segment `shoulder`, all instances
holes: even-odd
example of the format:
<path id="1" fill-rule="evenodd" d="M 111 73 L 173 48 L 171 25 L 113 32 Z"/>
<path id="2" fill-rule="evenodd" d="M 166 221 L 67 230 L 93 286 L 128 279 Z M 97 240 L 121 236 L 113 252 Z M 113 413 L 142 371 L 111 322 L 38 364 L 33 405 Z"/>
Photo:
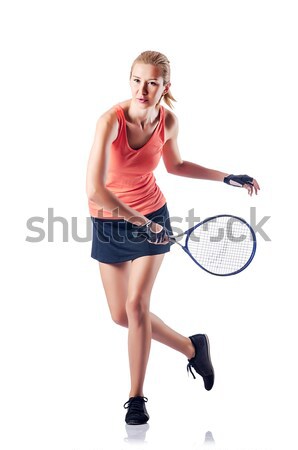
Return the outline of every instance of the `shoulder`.
<path id="1" fill-rule="evenodd" d="M 117 106 L 120 106 L 124 112 L 126 112 L 130 105 L 131 101 L 132 100 L 124 100 L 126 101 L 119 102 Z"/>
<path id="2" fill-rule="evenodd" d="M 97 126 L 102 127 L 113 126 L 117 121 L 117 113 L 116 108 L 114 105 L 113 107 L 106 111 L 98 118 L 97 122 Z"/>
<path id="3" fill-rule="evenodd" d="M 117 110 L 121 109 L 126 116 L 126 112 L 129 106 L 130 101 L 126 100 L 118 103 L 113 106 L 108 110 L 102 114 L 99 118 L 97 122 L 103 125 L 112 125 L 118 122 L 118 117 Z"/>
<path id="4" fill-rule="evenodd" d="M 117 136 L 118 132 L 118 120 L 117 109 L 116 105 L 107 110 L 97 119 L 96 126 L 96 133 L 102 136 L 103 135 L 107 137 L 109 136 L 113 138 L 114 140 Z"/>
<path id="5" fill-rule="evenodd" d="M 178 129 L 179 125 L 177 116 L 171 111 L 169 109 L 165 108 L 164 107 L 165 119 L 165 129 L 167 137 L 167 139 L 173 138 L 173 137 L 177 136 L 178 132 Z"/>

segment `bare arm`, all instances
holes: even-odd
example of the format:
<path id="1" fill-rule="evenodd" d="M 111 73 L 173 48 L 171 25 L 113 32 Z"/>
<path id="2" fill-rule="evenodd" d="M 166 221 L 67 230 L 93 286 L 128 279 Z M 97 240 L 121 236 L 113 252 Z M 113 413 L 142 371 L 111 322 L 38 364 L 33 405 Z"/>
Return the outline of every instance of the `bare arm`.
<path id="1" fill-rule="evenodd" d="M 95 203 L 98 207 L 111 212 L 117 211 L 117 217 L 122 218 L 137 225 L 143 225 L 148 222 L 148 219 L 137 211 L 131 208 L 120 200 L 107 188 L 105 184 L 108 165 L 110 149 L 112 142 L 116 139 L 118 132 L 118 123 L 116 113 L 112 109 L 98 119 L 93 145 L 91 149 L 87 167 L 86 188 L 88 199 Z"/>
<path id="2" fill-rule="evenodd" d="M 176 117 L 171 112 L 166 123 L 168 138 L 165 143 L 163 153 L 163 158 L 165 166 L 168 172 L 175 175 L 192 178 L 223 182 L 225 177 L 229 175 L 228 173 L 217 170 L 207 168 L 189 161 L 185 161 L 181 158 L 177 142 L 178 130 L 178 122 Z M 253 187 L 245 184 L 243 187 L 245 187 L 251 196 L 254 188 L 256 194 L 259 186 L 255 179 L 253 181 Z"/>

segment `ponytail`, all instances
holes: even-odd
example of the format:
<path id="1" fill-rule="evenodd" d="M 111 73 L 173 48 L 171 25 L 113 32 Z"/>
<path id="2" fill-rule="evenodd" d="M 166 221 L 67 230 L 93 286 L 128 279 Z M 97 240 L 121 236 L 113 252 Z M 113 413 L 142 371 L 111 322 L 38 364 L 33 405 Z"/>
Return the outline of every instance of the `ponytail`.
<path id="1" fill-rule="evenodd" d="M 174 107 L 172 102 L 176 102 L 176 100 L 173 96 L 170 90 L 163 96 L 163 99 L 167 106 L 169 106 L 172 110 Z"/>

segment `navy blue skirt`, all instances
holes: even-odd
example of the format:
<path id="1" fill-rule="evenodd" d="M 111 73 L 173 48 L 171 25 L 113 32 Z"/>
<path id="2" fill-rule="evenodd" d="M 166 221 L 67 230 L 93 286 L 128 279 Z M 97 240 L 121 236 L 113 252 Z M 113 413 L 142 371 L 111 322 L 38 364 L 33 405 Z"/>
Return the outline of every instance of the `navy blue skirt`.
<path id="1" fill-rule="evenodd" d="M 169 252 L 171 244 L 159 245 L 149 243 L 145 237 L 141 236 L 136 236 L 135 233 L 137 227 L 130 222 L 123 220 L 91 218 L 93 225 L 92 246 L 91 257 L 102 263 L 110 263 L 110 264 L 133 260 L 140 257 L 161 254 Z M 158 223 L 165 227 L 172 235 L 172 231 L 167 204 L 156 211 L 145 215 L 148 219 Z"/>

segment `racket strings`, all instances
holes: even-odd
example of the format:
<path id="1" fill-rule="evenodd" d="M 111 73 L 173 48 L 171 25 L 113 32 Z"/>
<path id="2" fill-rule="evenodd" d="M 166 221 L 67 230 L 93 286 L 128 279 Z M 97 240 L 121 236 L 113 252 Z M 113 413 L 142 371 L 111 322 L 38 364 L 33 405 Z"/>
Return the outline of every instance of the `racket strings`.
<path id="1" fill-rule="evenodd" d="M 248 225 L 237 218 L 229 217 L 217 217 L 217 218 L 206 222 L 194 229 L 189 236 L 186 244 L 189 252 L 199 265 L 208 271 L 215 274 L 222 275 L 231 274 L 240 270 L 249 262 L 253 255 L 255 247 L 252 231 Z"/>

